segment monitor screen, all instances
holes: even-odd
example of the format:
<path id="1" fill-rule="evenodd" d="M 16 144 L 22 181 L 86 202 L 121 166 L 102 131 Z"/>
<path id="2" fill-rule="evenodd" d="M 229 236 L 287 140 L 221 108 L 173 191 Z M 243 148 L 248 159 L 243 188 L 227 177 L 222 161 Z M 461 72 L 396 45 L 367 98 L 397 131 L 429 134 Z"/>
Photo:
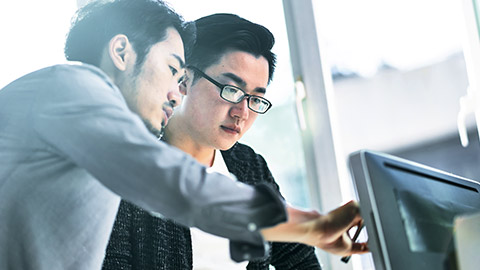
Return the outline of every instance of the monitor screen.
<path id="1" fill-rule="evenodd" d="M 386 154 L 365 150 L 351 154 L 349 161 L 368 236 L 368 243 L 371 250 L 376 270 L 444 269 L 448 251 L 452 248 L 454 216 L 463 214 L 480 212 L 480 183 L 470 180 L 413 162 Z"/>

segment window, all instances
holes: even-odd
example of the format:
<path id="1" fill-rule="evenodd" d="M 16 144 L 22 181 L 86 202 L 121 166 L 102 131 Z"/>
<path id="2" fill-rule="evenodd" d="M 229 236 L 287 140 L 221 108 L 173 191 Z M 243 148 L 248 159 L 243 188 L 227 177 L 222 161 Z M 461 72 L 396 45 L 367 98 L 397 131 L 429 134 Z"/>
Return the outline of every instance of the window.
<path id="1" fill-rule="evenodd" d="M 2 34 L 2 44 L 0 70 L 0 89 L 15 79 L 27 73 L 43 67 L 64 62 L 65 58 L 63 52 L 65 37 L 70 25 L 70 20 L 76 9 L 76 2 L 60 0 L 38 1 L 29 0 L 31 1 L 2 1 L 0 4 L 0 31 Z"/>

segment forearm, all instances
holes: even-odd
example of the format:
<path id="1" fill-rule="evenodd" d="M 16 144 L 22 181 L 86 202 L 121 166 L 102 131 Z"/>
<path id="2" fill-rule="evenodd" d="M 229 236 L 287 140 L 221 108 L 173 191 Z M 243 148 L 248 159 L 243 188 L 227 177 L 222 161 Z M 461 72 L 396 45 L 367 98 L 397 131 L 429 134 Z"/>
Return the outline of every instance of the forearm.
<path id="1" fill-rule="evenodd" d="M 291 206 L 286 207 L 288 217 L 288 221 L 284 223 L 279 224 L 273 227 L 267 228 L 261 230 L 262 235 L 267 241 L 278 242 L 297 242 L 306 244 L 310 245 L 314 245 L 312 239 L 308 239 L 308 235 L 310 234 L 313 227 L 313 223 L 322 216 L 322 215 L 315 211 L 307 211 L 295 208 Z"/>
<path id="2" fill-rule="evenodd" d="M 317 247 L 331 253 L 343 256 L 353 254 L 360 254 L 368 252 L 368 248 L 366 243 L 353 243 L 347 232 L 352 228 L 361 225 L 362 219 L 359 212 L 359 204 L 351 200 L 350 202 L 332 211 L 325 215 L 320 214 L 315 211 L 306 211 L 287 206 L 288 221 L 273 227 L 261 230 L 261 232 L 264 238 L 270 241 L 297 242 Z"/>

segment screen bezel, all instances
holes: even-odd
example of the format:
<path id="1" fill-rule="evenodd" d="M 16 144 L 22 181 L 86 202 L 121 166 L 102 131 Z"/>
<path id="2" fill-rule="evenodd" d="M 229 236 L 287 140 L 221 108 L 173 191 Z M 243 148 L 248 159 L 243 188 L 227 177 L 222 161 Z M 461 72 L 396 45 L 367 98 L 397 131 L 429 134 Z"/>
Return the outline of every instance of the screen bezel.
<path id="1" fill-rule="evenodd" d="M 368 235 L 368 243 L 371 250 L 376 270 L 419 269 L 442 269 L 446 255 L 438 252 L 411 252 L 407 237 L 394 195 L 394 188 L 398 189 L 398 183 L 406 184 L 406 181 L 414 181 L 421 180 L 417 187 L 411 186 L 412 190 L 421 187 L 428 194 L 434 194 L 443 188 L 443 197 L 448 197 L 451 192 L 466 191 L 470 196 L 463 195 L 454 199 L 463 204 L 473 204 L 473 208 L 480 210 L 480 184 L 474 181 L 451 174 L 417 163 L 382 153 L 366 150 L 362 150 L 351 155 L 349 160 L 352 174 L 366 227 Z M 399 177 L 407 178 L 405 174 L 410 176 L 411 180 L 402 181 Z"/>

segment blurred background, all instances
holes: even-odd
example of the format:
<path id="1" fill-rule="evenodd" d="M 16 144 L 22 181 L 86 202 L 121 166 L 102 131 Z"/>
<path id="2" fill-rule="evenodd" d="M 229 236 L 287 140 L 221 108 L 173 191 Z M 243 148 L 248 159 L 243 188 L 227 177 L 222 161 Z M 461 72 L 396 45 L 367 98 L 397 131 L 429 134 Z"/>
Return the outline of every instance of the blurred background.
<path id="1" fill-rule="evenodd" d="M 471 52 L 464 53 L 469 33 L 461 0 L 320 0 L 280 1 L 170 0 L 171 6 L 188 20 L 219 12 L 234 13 L 270 29 L 276 38 L 275 52 L 278 56 L 277 69 L 266 96 L 275 105 L 268 113 L 259 117 L 254 125 L 242 140 L 265 157 L 282 192 L 289 202 L 299 207 L 312 207 L 325 212 L 356 196 L 348 171 L 348 155 L 360 149 L 369 149 L 389 153 L 472 179 L 480 179 L 480 150 L 473 116 L 466 119 L 470 143 L 465 149 L 461 146 L 457 129 L 457 117 L 460 97 L 466 95 L 469 83 L 467 68 Z M 70 20 L 78 6 L 88 1 L 79 0 L 11 1 L 0 2 L 0 31 L 2 38 L 0 54 L 0 88 L 24 74 L 45 66 L 64 62 L 63 47 Z M 353 264 L 341 265 L 336 257 L 318 252 L 326 269 L 373 269 L 367 260 L 354 256 Z"/>

